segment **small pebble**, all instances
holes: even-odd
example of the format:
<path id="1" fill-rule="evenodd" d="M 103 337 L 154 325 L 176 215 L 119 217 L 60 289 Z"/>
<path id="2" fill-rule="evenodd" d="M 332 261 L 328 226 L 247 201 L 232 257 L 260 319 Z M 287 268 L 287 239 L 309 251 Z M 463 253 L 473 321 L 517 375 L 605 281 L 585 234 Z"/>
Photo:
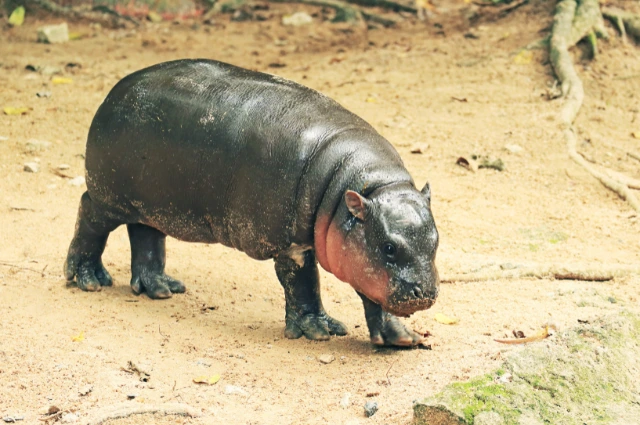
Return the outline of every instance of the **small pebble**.
<path id="1" fill-rule="evenodd" d="M 51 92 L 47 91 L 40 91 L 42 92 L 37 92 L 36 95 L 39 98 L 47 98 L 51 97 Z"/>
<path id="2" fill-rule="evenodd" d="M 365 414 L 368 418 L 369 417 L 373 416 L 377 411 L 378 410 L 378 406 L 377 402 L 373 401 L 369 401 L 365 403 L 364 408 Z"/>
<path id="3" fill-rule="evenodd" d="M 93 388 L 91 385 L 86 385 L 79 390 L 79 395 L 81 396 L 85 396 L 92 392 Z"/>
<path id="4" fill-rule="evenodd" d="M 232 395 L 239 395 L 248 396 L 249 394 L 246 390 L 241 387 L 232 385 L 226 385 L 224 390 L 225 394 Z"/>
<path id="5" fill-rule="evenodd" d="M 73 186 L 79 187 L 85 184 L 85 178 L 82 176 L 78 176 L 68 181 L 68 183 Z"/>
<path id="6" fill-rule="evenodd" d="M 59 164 L 57 168 L 62 171 L 62 170 L 66 170 L 70 169 L 70 166 L 67 164 Z"/>
<path id="7" fill-rule="evenodd" d="M 36 152 L 46 150 L 51 147 L 51 142 L 34 139 L 30 139 L 26 142 L 25 146 L 25 150 L 28 152 Z"/>
<path id="8" fill-rule="evenodd" d="M 332 355 L 328 354 L 325 354 L 318 356 L 318 361 L 319 361 L 324 364 L 329 364 L 335 360 L 335 357 Z"/>
<path id="9" fill-rule="evenodd" d="M 505 149 L 511 153 L 515 154 L 519 153 L 523 151 L 523 149 L 521 146 L 514 144 L 508 144 L 504 146 Z"/>
<path id="10" fill-rule="evenodd" d="M 0 136 L 0 141 L 7 141 L 9 138 L 6 136 Z"/>
<path id="11" fill-rule="evenodd" d="M 63 415 L 61 419 L 61 422 L 64 423 L 73 423 L 77 422 L 79 418 L 78 417 L 76 414 L 70 413 L 66 413 L 68 414 Z"/>
<path id="12" fill-rule="evenodd" d="M 137 394 L 133 393 L 129 393 L 131 394 L 127 394 L 127 399 L 132 400 L 136 398 L 137 396 Z"/>
<path id="13" fill-rule="evenodd" d="M 425 152 L 428 148 L 429 146 L 425 144 L 415 144 L 411 147 L 410 151 L 411 153 L 416 154 L 421 154 Z"/>
<path id="14" fill-rule="evenodd" d="M 24 164 L 24 168 L 23 168 L 25 172 L 36 173 L 39 171 L 39 164 L 35 162 L 28 162 Z"/>
<path id="15" fill-rule="evenodd" d="M 350 400 L 351 394 L 348 392 L 344 394 L 340 402 L 340 406 L 343 408 L 345 408 L 349 407 L 350 403 Z"/>

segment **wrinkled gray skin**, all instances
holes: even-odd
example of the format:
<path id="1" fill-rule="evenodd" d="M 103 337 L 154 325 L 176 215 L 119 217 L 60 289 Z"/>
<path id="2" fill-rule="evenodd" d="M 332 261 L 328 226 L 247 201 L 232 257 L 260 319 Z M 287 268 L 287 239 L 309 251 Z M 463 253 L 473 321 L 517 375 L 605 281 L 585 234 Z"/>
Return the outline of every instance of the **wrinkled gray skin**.
<path id="1" fill-rule="evenodd" d="M 420 336 L 405 328 L 392 313 L 405 316 L 431 306 L 438 294 L 438 277 L 434 262 L 439 237 L 431 214 L 429 186 L 418 192 L 396 151 L 371 126 L 330 99 L 314 91 L 281 78 L 207 60 L 183 60 L 159 64 L 135 73 L 118 82 L 100 107 L 90 127 L 86 151 L 87 191 L 82 196 L 75 233 L 65 265 L 65 275 L 85 291 L 96 291 L 113 283 L 101 260 L 109 232 L 126 223 L 131 243 L 132 290 L 137 294 L 145 292 L 152 298 L 166 298 L 185 291 L 183 283 L 165 274 L 165 235 L 186 241 L 225 244 L 259 260 L 274 259 L 277 275 L 286 293 L 286 337 L 321 340 L 348 333 L 344 325 L 326 314 L 321 302 L 317 263 L 352 285 L 362 297 L 371 337 L 374 344 L 408 346 L 420 343 Z"/>

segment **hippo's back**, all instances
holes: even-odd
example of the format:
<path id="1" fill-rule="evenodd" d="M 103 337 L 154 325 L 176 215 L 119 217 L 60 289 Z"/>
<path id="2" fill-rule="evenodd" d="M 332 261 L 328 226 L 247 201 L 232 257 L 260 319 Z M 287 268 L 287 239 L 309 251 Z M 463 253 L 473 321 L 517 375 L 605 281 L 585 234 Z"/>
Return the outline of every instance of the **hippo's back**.
<path id="1" fill-rule="evenodd" d="M 309 234 L 309 223 L 324 195 L 324 191 L 342 162 L 344 152 L 360 150 L 365 159 L 369 156 L 403 166 L 393 148 L 364 121 L 321 94 L 281 78 L 207 60 L 181 60 L 157 65 L 132 74 L 117 84 L 100 107 L 93 121 L 88 137 L 86 160 L 88 188 L 91 198 L 111 213 L 127 221 L 147 224 L 179 239 L 204 242 L 219 242 L 241 250 L 258 259 L 269 258 L 297 240 L 293 236 Z M 314 181 L 305 179 L 310 172 Z"/>

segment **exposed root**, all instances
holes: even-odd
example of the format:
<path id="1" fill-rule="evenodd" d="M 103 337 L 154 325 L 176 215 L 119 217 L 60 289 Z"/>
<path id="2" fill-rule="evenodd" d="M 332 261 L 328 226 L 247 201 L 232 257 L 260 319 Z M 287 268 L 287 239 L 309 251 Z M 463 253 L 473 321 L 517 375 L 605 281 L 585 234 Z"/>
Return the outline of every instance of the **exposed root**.
<path id="1" fill-rule="evenodd" d="M 158 413 L 166 415 L 174 415 L 194 418 L 200 416 L 199 412 L 190 406 L 182 404 L 170 404 L 148 405 L 143 405 L 133 406 L 128 404 L 113 407 L 100 411 L 91 418 L 86 425 L 99 425 L 110 420 L 125 418 L 133 415 L 144 414 L 153 414 Z"/>
<path id="2" fill-rule="evenodd" d="M 89 9 L 80 7 L 62 7 L 49 0 L 30 0 L 31 3 L 45 10 L 57 15 L 72 19 L 83 19 L 96 22 L 103 22 L 112 25 L 125 25 L 128 23 L 138 26 L 140 22 L 130 17 L 124 16 L 113 10 L 105 6 L 98 6 Z"/>
<path id="3" fill-rule="evenodd" d="M 617 27 L 623 38 L 628 33 L 636 42 L 640 42 L 640 15 L 627 12 L 614 8 L 603 8 L 602 11 L 603 16 L 613 22 Z"/>
<path id="4" fill-rule="evenodd" d="M 612 280 L 617 277 L 622 277 L 631 274 L 640 274 L 640 268 L 593 269 L 586 269 L 574 267 L 558 266 L 548 266 L 526 267 L 513 270 L 489 270 L 476 273 L 472 273 L 449 276 L 440 280 L 444 283 L 463 282 L 477 282 L 499 280 L 532 279 L 545 279 L 566 280 L 603 282 Z"/>
<path id="5" fill-rule="evenodd" d="M 636 211 L 640 212 L 640 203 L 627 185 L 605 173 L 598 171 L 577 153 L 577 147 L 576 137 L 572 126 L 584 99 L 584 91 L 582 83 L 576 72 L 568 50 L 583 37 L 591 32 L 597 33 L 601 30 L 602 18 L 599 12 L 597 0 L 584 0 L 577 9 L 575 0 L 562 0 L 557 4 L 550 42 L 550 61 L 560 82 L 565 102 L 560 113 L 560 121 L 569 156 L 604 185 L 630 204 Z M 580 22 L 579 28 L 575 28 L 576 22 Z"/>

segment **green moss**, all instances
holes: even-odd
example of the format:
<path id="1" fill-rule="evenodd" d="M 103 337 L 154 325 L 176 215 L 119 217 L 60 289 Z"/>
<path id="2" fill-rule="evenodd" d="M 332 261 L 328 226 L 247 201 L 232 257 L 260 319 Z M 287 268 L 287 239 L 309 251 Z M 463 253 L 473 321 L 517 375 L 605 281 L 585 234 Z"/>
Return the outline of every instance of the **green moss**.
<path id="1" fill-rule="evenodd" d="M 453 383 L 450 388 L 451 393 L 446 397 L 453 400 L 458 409 L 462 412 L 464 419 L 467 423 L 472 424 L 475 416 L 482 412 L 491 411 L 498 413 L 509 423 L 516 420 L 519 415 L 518 411 L 508 406 L 507 401 L 512 395 L 506 390 L 505 386 L 494 382 L 495 377 L 501 375 L 495 374 L 488 374 L 463 383 Z M 502 369 L 501 374 L 506 372 Z"/>

